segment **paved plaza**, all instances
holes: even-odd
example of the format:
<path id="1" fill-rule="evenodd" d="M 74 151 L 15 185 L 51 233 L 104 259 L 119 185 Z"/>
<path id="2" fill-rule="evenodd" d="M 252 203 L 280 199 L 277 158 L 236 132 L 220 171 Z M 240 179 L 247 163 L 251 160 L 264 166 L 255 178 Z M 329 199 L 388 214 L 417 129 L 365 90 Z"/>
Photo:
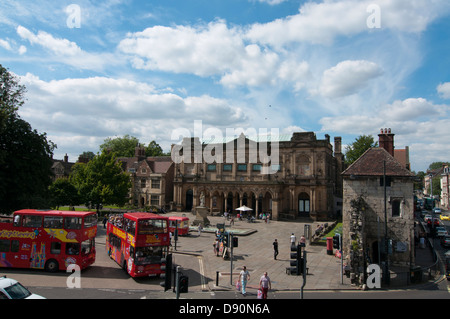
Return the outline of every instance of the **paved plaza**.
<path id="1" fill-rule="evenodd" d="M 230 289 L 234 288 L 230 283 L 231 261 L 215 256 L 213 246 L 215 235 L 216 224 L 225 222 L 227 229 L 238 235 L 238 247 L 233 250 L 233 276 L 231 283 L 235 283 L 243 266 L 246 266 L 250 273 L 251 278 L 248 284 L 250 289 L 258 287 L 260 277 L 266 270 L 271 279 L 273 290 L 300 290 L 303 283 L 303 276 L 295 276 L 286 274 L 286 268 L 290 266 L 290 237 L 293 232 L 298 240 L 304 233 L 305 225 L 310 225 L 311 231 L 324 222 L 274 221 L 267 223 L 260 219 L 250 224 L 247 220 L 235 220 L 234 225 L 230 227 L 230 221 L 226 221 L 224 217 L 208 216 L 213 227 L 205 229 L 200 236 L 197 231 L 191 231 L 189 236 L 179 238 L 176 251 L 173 246 L 175 264 L 184 268 L 184 272 L 189 278 L 189 290 L 211 290 Z M 350 283 L 349 279 L 344 276 L 342 285 L 340 271 L 341 260 L 332 255 L 328 255 L 325 246 L 310 245 L 308 241 L 306 247 L 308 273 L 304 289 L 356 289 Z M 279 254 L 276 261 L 273 256 L 273 242 L 276 238 L 279 243 Z M 192 222 L 195 218 L 194 214 L 188 213 L 184 213 Z M 181 215 L 181 213 L 171 213 L 166 215 Z"/>

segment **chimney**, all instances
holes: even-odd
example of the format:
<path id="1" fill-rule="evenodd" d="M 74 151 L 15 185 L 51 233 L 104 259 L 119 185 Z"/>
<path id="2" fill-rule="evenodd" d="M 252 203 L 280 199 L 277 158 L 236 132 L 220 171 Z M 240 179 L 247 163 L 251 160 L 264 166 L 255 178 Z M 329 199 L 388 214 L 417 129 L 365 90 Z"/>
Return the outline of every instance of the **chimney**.
<path id="1" fill-rule="evenodd" d="M 384 128 L 383 130 L 382 128 L 380 134 L 378 134 L 379 138 L 379 147 L 383 148 L 392 156 L 394 156 L 394 134 L 392 133 L 390 128 Z"/>
<path id="2" fill-rule="evenodd" d="M 342 138 L 340 137 L 335 137 L 334 140 L 334 152 L 335 154 L 339 154 L 343 151 L 341 150 Z"/>
<path id="3" fill-rule="evenodd" d="M 67 163 L 68 163 L 68 157 L 67 152 L 64 157 L 64 162 Z"/>

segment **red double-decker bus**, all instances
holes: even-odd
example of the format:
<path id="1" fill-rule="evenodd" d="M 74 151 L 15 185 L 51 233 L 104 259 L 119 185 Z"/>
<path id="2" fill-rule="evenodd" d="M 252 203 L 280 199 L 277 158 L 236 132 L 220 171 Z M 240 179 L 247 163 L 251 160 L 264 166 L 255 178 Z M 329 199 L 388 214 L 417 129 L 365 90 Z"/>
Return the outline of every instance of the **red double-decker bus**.
<path id="1" fill-rule="evenodd" d="M 75 264 L 84 269 L 95 262 L 95 238 L 97 231 L 97 213 L 91 212 L 59 211 L 26 209 L 14 212 L 12 217 L 0 217 L 0 267 L 35 268 L 54 272 L 60 270 L 66 270 L 69 265 Z"/>
<path id="2" fill-rule="evenodd" d="M 110 216 L 107 227 L 106 248 L 109 256 L 114 260 L 133 277 L 140 277 L 152 275 L 158 275 L 164 273 L 162 266 L 165 266 L 161 258 L 166 258 L 169 249 L 170 241 L 168 226 L 168 218 L 156 214 L 135 212 L 136 213 L 125 213 L 122 215 Z"/>

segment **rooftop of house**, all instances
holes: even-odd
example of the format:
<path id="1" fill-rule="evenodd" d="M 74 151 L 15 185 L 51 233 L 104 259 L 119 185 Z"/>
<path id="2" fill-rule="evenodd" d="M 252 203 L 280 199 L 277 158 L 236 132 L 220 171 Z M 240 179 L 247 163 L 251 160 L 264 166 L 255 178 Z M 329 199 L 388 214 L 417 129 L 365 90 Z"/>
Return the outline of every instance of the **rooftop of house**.
<path id="1" fill-rule="evenodd" d="M 379 147 L 368 149 L 365 153 L 347 168 L 342 174 L 344 176 L 383 176 L 384 174 L 384 163 L 386 163 L 386 176 L 411 177 L 415 176 L 396 159 L 383 148 Z"/>

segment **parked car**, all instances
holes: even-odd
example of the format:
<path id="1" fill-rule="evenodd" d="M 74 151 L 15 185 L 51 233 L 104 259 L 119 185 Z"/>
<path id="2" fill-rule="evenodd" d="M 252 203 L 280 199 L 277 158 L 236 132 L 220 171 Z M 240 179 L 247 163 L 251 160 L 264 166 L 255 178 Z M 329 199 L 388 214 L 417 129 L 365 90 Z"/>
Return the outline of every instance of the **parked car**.
<path id="1" fill-rule="evenodd" d="M 448 233 L 445 227 L 440 226 L 435 228 L 436 230 L 436 236 L 441 237 L 446 236 L 444 235 L 448 235 Z"/>
<path id="2" fill-rule="evenodd" d="M 433 208 L 434 213 L 437 214 L 441 214 L 442 212 L 443 211 L 439 208 L 435 208 L 437 207 Z"/>
<path id="3" fill-rule="evenodd" d="M 0 278 L 0 299 L 46 299 L 40 295 L 34 294 L 31 292 L 17 281 L 13 279 L 4 276 Z"/>
<path id="4" fill-rule="evenodd" d="M 449 247 L 450 245 L 450 235 L 446 235 L 442 237 L 441 238 L 441 246 L 445 247 Z"/>

